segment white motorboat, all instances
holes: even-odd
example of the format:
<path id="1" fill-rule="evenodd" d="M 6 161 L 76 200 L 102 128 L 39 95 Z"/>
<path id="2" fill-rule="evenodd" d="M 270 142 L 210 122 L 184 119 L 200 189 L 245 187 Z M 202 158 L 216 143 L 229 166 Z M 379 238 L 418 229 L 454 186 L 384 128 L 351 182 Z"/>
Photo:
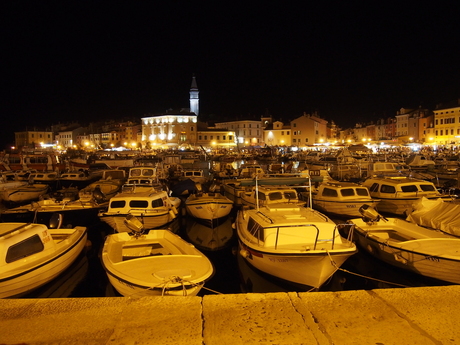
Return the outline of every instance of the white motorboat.
<path id="1" fill-rule="evenodd" d="M 333 221 L 323 214 L 310 208 L 287 204 L 276 204 L 253 209 L 243 209 L 238 212 L 236 226 L 240 248 L 240 253 L 246 260 L 250 264 L 261 271 L 283 280 L 300 284 L 315 289 L 319 289 L 349 257 L 358 251 L 354 243 L 340 236 L 337 225 Z"/>
<path id="2" fill-rule="evenodd" d="M 98 202 L 98 199 L 94 198 L 89 200 L 84 200 L 78 199 L 78 189 L 69 187 L 57 191 L 42 199 L 23 205 L 6 209 L 1 211 L 0 216 L 1 220 L 7 222 L 29 222 L 45 224 L 49 224 L 51 217 L 56 213 L 62 214 L 67 227 L 72 226 L 89 226 L 99 221 L 98 212 L 108 207 L 108 201 Z"/>
<path id="3" fill-rule="evenodd" d="M 240 196 L 242 205 L 244 206 L 248 206 L 252 208 L 256 208 L 258 206 L 266 206 L 274 204 L 284 203 L 294 205 L 305 205 L 305 201 L 299 200 L 297 191 L 294 188 L 286 186 L 257 186 L 257 188 L 252 188 L 252 190 L 242 192 Z"/>
<path id="4" fill-rule="evenodd" d="M 422 198 L 413 204 L 414 210 L 407 216 L 406 220 L 410 222 L 424 227 L 442 231 L 455 236 L 460 237 L 460 203 L 456 202 L 447 202 L 441 199 L 430 200 L 426 198 Z"/>
<path id="5" fill-rule="evenodd" d="M 368 188 L 372 198 L 380 200 L 376 207 L 379 212 L 392 215 L 401 216 L 407 216 L 413 209 L 413 204 L 418 200 L 424 197 L 428 199 L 434 199 L 441 198 L 445 200 L 452 200 L 452 196 L 441 194 L 432 182 L 424 180 L 409 178 L 400 178 L 396 179 L 383 177 L 373 177 L 365 180 L 362 185 Z"/>
<path id="6" fill-rule="evenodd" d="M 88 171 L 72 171 L 70 172 L 66 172 L 61 174 L 59 178 L 59 182 L 60 186 L 65 188 L 72 187 L 76 187 L 80 189 L 84 188 L 93 182 L 100 178 L 100 176 L 93 175 L 89 175 Z"/>
<path id="7" fill-rule="evenodd" d="M 147 191 L 136 192 L 136 188 L 132 189 L 126 189 L 122 192 L 111 198 L 109 204 L 108 209 L 104 210 L 99 213 L 99 218 L 113 228 L 117 232 L 127 231 L 124 221 L 126 216 L 130 214 L 139 217 L 145 229 L 153 229 L 162 227 L 176 219 L 181 200 L 177 197 L 169 197 L 166 191 L 153 189 L 151 188 Z"/>
<path id="8" fill-rule="evenodd" d="M 335 182 L 329 181 L 319 185 L 317 190 L 311 195 L 313 208 L 327 214 L 342 217 L 360 217 L 359 209 L 362 205 L 367 204 L 374 207 L 379 203 L 379 199 L 374 199 L 370 196 L 368 188 L 354 183 L 337 181 Z"/>
<path id="9" fill-rule="evenodd" d="M 47 283 L 57 276 L 72 264 L 85 247 L 87 236 L 86 227 L 77 227 L 69 229 L 55 229 L 42 224 L 26 223 L 0 223 L 0 298 L 11 297 L 16 297 L 31 291 Z"/>
<path id="10" fill-rule="evenodd" d="M 103 169 L 102 178 L 97 181 L 90 184 L 86 187 L 80 190 L 79 194 L 79 198 L 83 201 L 88 201 L 97 198 L 99 203 L 110 200 L 114 196 L 121 191 L 122 186 L 126 181 L 126 174 L 124 170 L 114 169 L 104 170 Z"/>
<path id="11" fill-rule="evenodd" d="M 102 252 L 102 264 L 113 287 L 122 295 L 128 297 L 157 296 L 195 296 L 202 288 L 206 281 L 210 279 L 214 271 L 213 266 L 207 257 L 192 245 L 168 230 L 151 230 L 147 233 L 143 233 L 143 227 L 140 221 L 134 217 L 127 217 L 126 226 L 134 233 L 122 232 L 108 235 L 105 241 Z"/>
<path id="12" fill-rule="evenodd" d="M 35 172 L 30 174 L 29 176 L 29 180 L 34 182 L 35 183 L 39 183 L 46 184 L 54 186 L 56 183 L 59 177 L 59 173 L 56 171 L 45 171 L 41 172 Z"/>
<path id="13" fill-rule="evenodd" d="M 210 179 L 207 175 L 206 177 L 203 169 L 185 169 L 187 170 L 182 170 L 181 177 L 180 175 L 179 180 L 185 180 L 190 179 L 196 183 L 201 184 L 201 185 L 205 183 Z"/>
<path id="14" fill-rule="evenodd" d="M 198 219 L 208 222 L 213 223 L 218 220 L 229 215 L 232 209 L 233 205 L 233 201 L 219 193 L 205 192 L 199 193 L 192 194 L 186 199 L 185 203 L 185 207 L 188 214 Z"/>
<path id="15" fill-rule="evenodd" d="M 429 277 L 456 284 L 460 284 L 460 238 L 450 235 L 438 230 L 428 229 L 398 218 L 384 218 L 370 206 L 365 205 L 360 209 L 364 217 L 348 220 L 351 227 L 347 230 L 352 231 L 353 236 L 359 247 L 379 259 L 398 268 Z"/>
<path id="16" fill-rule="evenodd" d="M 6 186 L 0 187 L 0 200 L 7 204 L 16 204 L 25 203 L 29 202 L 33 200 L 37 200 L 48 192 L 49 188 L 49 184 L 33 183 L 26 183 L 28 182 L 13 186 Z"/>

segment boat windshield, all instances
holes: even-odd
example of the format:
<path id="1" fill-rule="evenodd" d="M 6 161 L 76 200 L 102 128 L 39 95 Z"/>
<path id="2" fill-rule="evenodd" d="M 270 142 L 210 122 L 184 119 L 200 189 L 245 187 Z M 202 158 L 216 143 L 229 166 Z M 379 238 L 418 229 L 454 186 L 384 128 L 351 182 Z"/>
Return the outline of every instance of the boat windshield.
<path id="1" fill-rule="evenodd" d="M 427 184 L 421 184 L 420 187 L 423 191 L 436 191 L 435 187 L 433 186 L 435 185 Z"/>

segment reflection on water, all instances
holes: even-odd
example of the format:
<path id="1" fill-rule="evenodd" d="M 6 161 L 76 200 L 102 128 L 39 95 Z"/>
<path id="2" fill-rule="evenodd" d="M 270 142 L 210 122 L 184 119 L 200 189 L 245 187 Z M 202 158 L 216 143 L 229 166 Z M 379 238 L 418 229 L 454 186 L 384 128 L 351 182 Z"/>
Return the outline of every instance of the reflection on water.
<path id="1" fill-rule="evenodd" d="M 248 264 L 238 253 L 235 231 L 232 227 L 233 215 L 212 229 L 188 216 L 179 220 L 173 225 L 179 228 L 178 234 L 201 250 L 213 263 L 215 270 L 215 274 L 205 285 L 199 295 L 220 293 L 229 294 L 254 292 L 263 293 L 270 292 L 307 291 L 303 288 L 277 279 L 257 270 Z M 76 261 L 67 271 L 48 284 L 29 294 L 23 298 L 102 297 L 120 296 L 112 287 L 101 264 L 99 256 L 105 236 L 114 231 L 106 224 L 102 222 L 89 228 L 88 235 L 91 245 Z M 319 291 L 333 291 L 424 286 L 444 285 L 448 284 L 398 270 L 377 260 L 361 250 L 345 262 L 340 269 L 323 286 Z"/>

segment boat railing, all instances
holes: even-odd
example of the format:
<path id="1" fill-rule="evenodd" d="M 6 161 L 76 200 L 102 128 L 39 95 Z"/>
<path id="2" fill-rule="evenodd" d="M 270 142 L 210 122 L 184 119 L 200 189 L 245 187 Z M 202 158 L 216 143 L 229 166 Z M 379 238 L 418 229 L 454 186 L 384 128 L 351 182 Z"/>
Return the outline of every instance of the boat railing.
<path id="1" fill-rule="evenodd" d="M 294 227 L 311 227 L 316 230 L 316 234 L 313 247 L 313 250 L 316 250 L 318 243 L 327 242 L 331 242 L 331 249 L 333 250 L 335 247 L 335 241 L 336 237 L 340 236 L 339 229 L 343 226 L 349 227 L 349 224 L 344 225 L 338 224 L 334 227 L 331 238 L 319 239 L 320 229 L 314 224 L 305 224 L 299 225 Z M 277 251 L 280 237 L 284 235 L 279 232 L 283 229 L 286 229 L 286 227 L 277 227 L 276 230 L 274 249 Z M 347 243 L 352 243 L 353 234 L 354 226 L 353 226 L 348 230 L 348 234 L 346 239 Z"/>

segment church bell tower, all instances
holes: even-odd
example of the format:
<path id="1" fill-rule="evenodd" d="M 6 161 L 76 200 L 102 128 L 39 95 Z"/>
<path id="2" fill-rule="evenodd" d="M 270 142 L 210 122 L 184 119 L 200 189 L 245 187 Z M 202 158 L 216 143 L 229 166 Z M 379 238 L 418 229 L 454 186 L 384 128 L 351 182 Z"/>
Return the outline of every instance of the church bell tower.
<path id="1" fill-rule="evenodd" d="M 190 91 L 190 112 L 191 112 L 195 113 L 198 117 L 199 113 L 199 92 L 196 81 L 195 75 L 193 75 L 192 80 Z"/>

